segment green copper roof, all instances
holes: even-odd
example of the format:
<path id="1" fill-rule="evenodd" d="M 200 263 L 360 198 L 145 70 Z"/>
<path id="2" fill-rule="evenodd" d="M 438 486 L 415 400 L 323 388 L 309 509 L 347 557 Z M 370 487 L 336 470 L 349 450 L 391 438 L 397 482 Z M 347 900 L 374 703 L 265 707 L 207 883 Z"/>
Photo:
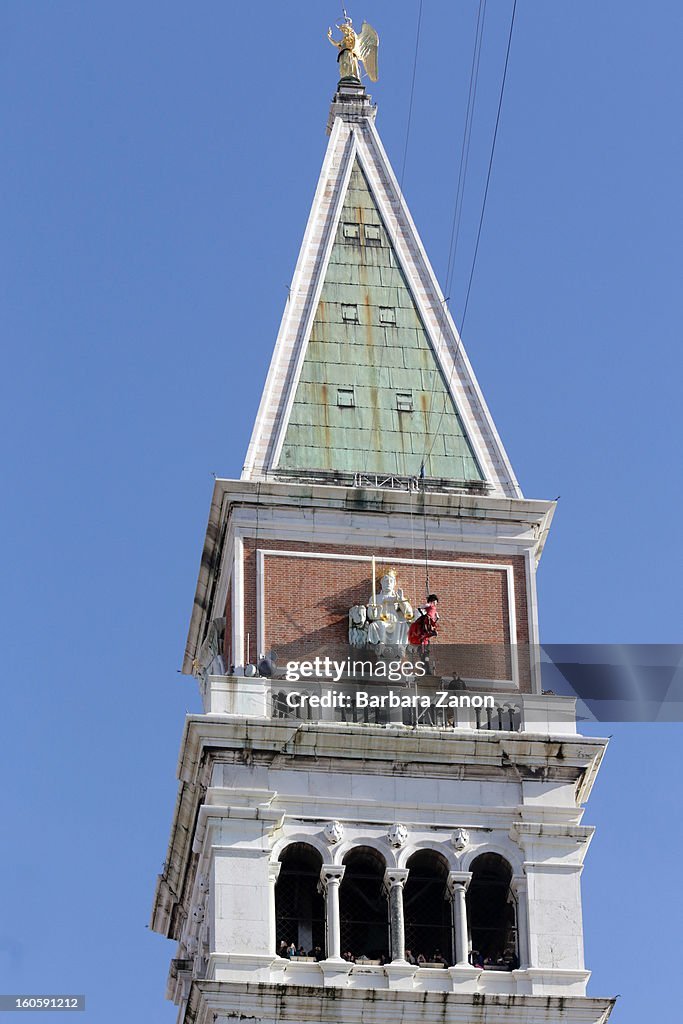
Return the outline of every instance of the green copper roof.
<path id="1" fill-rule="evenodd" d="M 425 466 L 426 476 L 458 480 L 482 480 L 482 476 L 412 296 L 361 168 L 354 164 L 282 449 L 278 467 L 290 469 L 418 475 L 424 451 L 438 435 Z"/>

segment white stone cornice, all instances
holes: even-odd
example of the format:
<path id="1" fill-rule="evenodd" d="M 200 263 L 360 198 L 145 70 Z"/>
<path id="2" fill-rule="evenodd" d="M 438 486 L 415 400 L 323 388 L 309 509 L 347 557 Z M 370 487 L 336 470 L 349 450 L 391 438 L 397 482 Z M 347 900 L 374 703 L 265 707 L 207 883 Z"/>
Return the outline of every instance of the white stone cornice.
<path id="1" fill-rule="evenodd" d="M 581 875 L 583 871 L 584 866 L 582 862 L 571 862 L 548 859 L 542 860 L 525 860 L 523 866 L 525 873 L 528 877 L 532 873 L 537 873 L 541 872 L 551 874 Z"/>
<path id="2" fill-rule="evenodd" d="M 221 825 L 230 820 L 236 819 L 246 821 L 260 822 L 265 829 L 270 832 L 282 826 L 284 819 L 284 814 L 278 810 L 272 810 L 268 807 L 224 805 L 225 806 L 204 804 L 200 807 L 197 820 L 192 848 L 195 853 L 202 850 L 206 833 L 210 828 Z"/>
<path id="3" fill-rule="evenodd" d="M 524 849 L 540 841 L 544 844 L 566 846 L 568 842 L 578 846 L 588 845 L 593 836 L 595 830 L 593 826 L 586 826 L 571 824 L 544 823 L 529 821 L 518 822 L 513 823 L 510 829 L 510 837 Z"/>
<path id="4" fill-rule="evenodd" d="M 568 778 L 579 778 L 604 748 L 606 741 L 595 737 L 571 735 L 557 737 L 531 733 L 510 734 L 489 731 L 453 730 L 425 727 L 416 732 L 399 726 L 359 726 L 334 722 L 300 723 L 279 719 L 249 718 L 227 715 L 188 716 L 181 755 L 181 777 L 194 780 L 203 749 L 219 747 L 238 751 L 248 747 L 252 758 L 260 750 L 269 757 L 278 753 L 296 756 L 289 767 L 304 769 L 307 757 L 333 759 L 337 767 L 344 763 L 350 771 L 354 761 L 362 762 L 364 771 L 371 771 L 373 762 L 412 761 L 422 772 L 431 764 L 436 775 L 461 778 L 466 764 L 490 765 L 492 776 L 500 777 L 501 766 L 512 764 L 528 772 L 530 781 L 537 776 L 537 769 L 553 764 Z M 562 758 L 556 756 L 561 745 Z"/>
<path id="5" fill-rule="evenodd" d="M 511 826 L 509 834 L 511 839 L 519 845 L 525 853 L 524 870 L 556 872 L 580 873 L 588 847 L 594 833 L 594 828 L 585 826 L 522 822 L 516 822 Z"/>
<path id="6" fill-rule="evenodd" d="M 377 989 L 376 980 L 386 974 L 382 968 L 368 974 L 372 981 L 372 998 L 368 998 L 368 987 L 362 986 L 362 976 L 355 978 L 357 988 L 348 986 L 347 978 L 355 965 L 346 963 L 327 965 L 324 960 L 319 966 L 320 972 L 333 972 L 334 993 L 330 993 L 326 983 L 318 989 L 309 985 L 288 984 L 285 990 L 278 984 L 198 980 L 193 983 L 189 1007 L 191 1018 L 199 1024 L 206 1024 L 216 1016 L 276 1021 L 280 1024 L 324 1024 L 332 1019 L 342 1020 L 347 1024 L 391 1024 L 399 1019 L 404 1024 L 422 1024 L 430 1020 L 448 1019 L 449 1024 L 556 1024 L 560 1020 L 565 1024 L 605 1024 L 615 1000 L 574 995 L 522 995 L 491 993 L 473 1000 L 471 988 L 446 993 L 442 987 L 426 990 Z M 557 980 L 576 981 L 580 972 L 544 972 L 537 973 L 538 982 Z"/>

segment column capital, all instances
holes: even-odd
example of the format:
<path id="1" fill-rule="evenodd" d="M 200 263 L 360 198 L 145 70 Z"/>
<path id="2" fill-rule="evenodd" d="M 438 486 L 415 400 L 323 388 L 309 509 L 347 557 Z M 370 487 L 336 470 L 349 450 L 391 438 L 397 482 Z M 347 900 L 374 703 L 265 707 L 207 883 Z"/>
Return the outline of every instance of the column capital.
<path id="1" fill-rule="evenodd" d="M 464 891 L 466 891 L 472 878 L 472 872 L 454 871 L 449 871 L 447 878 L 447 891 L 452 896 L 454 895 L 458 886 L 462 886 Z"/>
<path id="2" fill-rule="evenodd" d="M 345 865 L 323 864 L 320 873 L 320 882 L 323 888 L 327 889 L 328 885 L 338 885 L 341 881 L 345 872 Z"/>
<path id="3" fill-rule="evenodd" d="M 403 887 L 409 875 L 409 869 L 405 868 L 401 869 L 395 868 L 386 868 L 384 876 L 384 886 L 389 889 L 395 886 L 399 886 Z"/>
<path id="4" fill-rule="evenodd" d="M 515 892 L 526 891 L 528 882 L 526 874 L 517 874 L 512 877 L 511 881 L 511 885 Z"/>
<path id="5" fill-rule="evenodd" d="M 269 862 L 268 867 L 268 877 L 271 882 L 276 882 L 279 876 L 282 865 L 280 861 L 275 862 Z"/>

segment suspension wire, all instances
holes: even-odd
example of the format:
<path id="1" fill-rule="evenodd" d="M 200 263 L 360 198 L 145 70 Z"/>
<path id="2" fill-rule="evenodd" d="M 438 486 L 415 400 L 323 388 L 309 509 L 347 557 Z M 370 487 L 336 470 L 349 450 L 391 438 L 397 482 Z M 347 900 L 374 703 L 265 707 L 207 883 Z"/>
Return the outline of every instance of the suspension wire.
<path id="1" fill-rule="evenodd" d="M 507 75 L 517 2 L 514 0 L 507 45 L 494 131 L 487 172 L 486 182 L 479 221 L 473 258 L 469 278 L 461 322 L 460 335 L 461 337 L 467 313 L 471 289 L 481 237 L 486 203 L 488 195 L 502 106 L 503 98 Z"/>
<path id="2" fill-rule="evenodd" d="M 471 135 L 476 98 L 486 9 L 486 0 L 479 0 L 471 64 L 466 111 L 461 145 L 458 175 L 451 227 L 448 261 L 445 282 L 446 297 L 442 301 L 438 324 L 438 342 L 442 341 L 446 318 L 448 295 L 454 268 L 469 157 Z M 422 486 L 422 515 L 424 542 L 425 584 L 425 598 L 429 596 L 430 588 L 426 485 L 426 473 L 425 466 L 428 456 L 426 449 L 430 437 L 427 432 L 420 468 L 420 478 Z M 438 375 L 435 374 L 430 395 L 429 404 L 430 410 L 436 390 Z M 444 403 L 448 398 L 445 394 Z"/>
<path id="3" fill-rule="evenodd" d="M 501 82 L 495 124 L 490 152 L 484 193 L 480 213 L 473 257 L 471 265 L 460 327 L 453 357 L 453 361 L 448 381 L 447 393 L 449 393 L 460 347 L 464 328 L 482 231 L 483 223 L 491 176 L 506 81 L 517 5 L 517 0 L 513 0 L 513 5 L 508 36 L 504 66 Z M 445 394 L 443 408 L 428 451 L 425 452 L 424 461 L 428 458 L 432 451 L 446 410 L 446 400 L 449 394 Z"/>
<path id="4" fill-rule="evenodd" d="M 429 569 L 428 542 L 427 520 L 426 507 L 426 496 L 425 481 L 424 464 L 422 465 L 420 476 L 422 483 L 422 500 L 424 547 L 425 569 L 425 597 L 428 597 L 430 588 Z"/>
<path id="5" fill-rule="evenodd" d="M 256 569 L 258 561 L 259 520 L 260 509 L 261 489 L 262 480 L 257 480 L 256 497 L 256 517 L 255 526 L 254 549 L 254 578 L 256 578 Z M 259 651 L 257 648 L 254 664 L 258 665 L 262 657 L 265 657 L 265 651 Z M 255 636 L 254 640 L 257 644 L 257 639 Z"/>
<path id="6" fill-rule="evenodd" d="M 413 570 L 413 588 L 412 593 L 417 595 L 417 569 L 415 555 L 415 543 L 414 530 L 413 507 L 412 482 L 410 478 L 408 484 L 409 503 L 411 546 L 411 562 Z"/>
<path id="7" fill-rule="evenodd" d="M 478 80 L 480 60 L 486 10 L 486 0 L 480 0 L 479 4 L 471 69 L 466 116 L 461 147 L 460 163 L 451 230 L 449 249 L 449 256 L 445 281 L 445 292 L 449 293 L 452 278 L 454 271 L 464 195 L 469 158 L 470 143 Z"/>
<path id="8" fill-rule="evenodd" d="M 419 0 L 419 6 L 417 22 L 415 48 L 411 84 L 410 96 L 405 141 L 399 190 L 402 198 L 403 192 L 403 185 L 406 166 L 411 125 L 415 85 L 420 34 L 423 8 L 423 0 Z"/>
<path id="9" fill-rule="evenodd" d="M 467 105 L 461 146 L 459 170 L 452 218 L 447 267 L 445 281 L 445 297 L 442 301 L 438 319 L 438 327 L 437 344 L 443 341 L 447 310 L 448 297 L 454 272 L 462 209 L 469 158 L 471 135 L 476 98 L 486 10 L 486 0 L 479 0 L 471 65 Z M 435 374 L 430 393 L 428 407 L 431 411 L 436 392 L 439 375 Z M 429 436 L 428 431 L 422 458 L 423 464 L 427 459 L 426 451 Z"/>
<path id="10" fill-rule="evenodd" d="M 426 495 L 425 484 L 425 464 L 433 449 L 446 411 L 446 405 L 450 392 L 453 375 L 455 371 L 465 323 L 478 252 L 489 188 L 507 75 L 516 10 L 517 0 L 513 0 L 513 4 L 504 65 L 500 88 L 496 117 L 490 152 L 485 186 L 478 226 L 475 245 L 461 321 L 454 353 L 442 410 L 428 450 L 424 452 L 420 473 L 422 481 L 423 501 L 423 522 L 425 554 L 426 585 L 429 590 L 429 578 Z"/>

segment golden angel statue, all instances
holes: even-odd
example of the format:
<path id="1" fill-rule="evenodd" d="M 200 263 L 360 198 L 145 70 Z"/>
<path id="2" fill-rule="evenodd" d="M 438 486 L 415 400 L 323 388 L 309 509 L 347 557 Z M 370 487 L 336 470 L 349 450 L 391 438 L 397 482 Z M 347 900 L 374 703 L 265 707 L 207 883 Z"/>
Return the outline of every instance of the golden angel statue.
<path id="1" fill-rule="evenodd" d="M 359 35 L 354 31 L 351 19 L 347 15 L 344 21 L 337 25 L 343 35 L 339 42 L 332 37 L 332 28 L 328 28 L 328 38 L 332 44 L 339 49 L 338 60 L 340 67 L 340 79 L 353 79 L 360 81 L 359 61 L 363 63 L 366 72 L 371 81 L 377 81 L 378 75 L 378 52 L 379 38 L 377 32 L 367 22 L 363 22 Z"/>

